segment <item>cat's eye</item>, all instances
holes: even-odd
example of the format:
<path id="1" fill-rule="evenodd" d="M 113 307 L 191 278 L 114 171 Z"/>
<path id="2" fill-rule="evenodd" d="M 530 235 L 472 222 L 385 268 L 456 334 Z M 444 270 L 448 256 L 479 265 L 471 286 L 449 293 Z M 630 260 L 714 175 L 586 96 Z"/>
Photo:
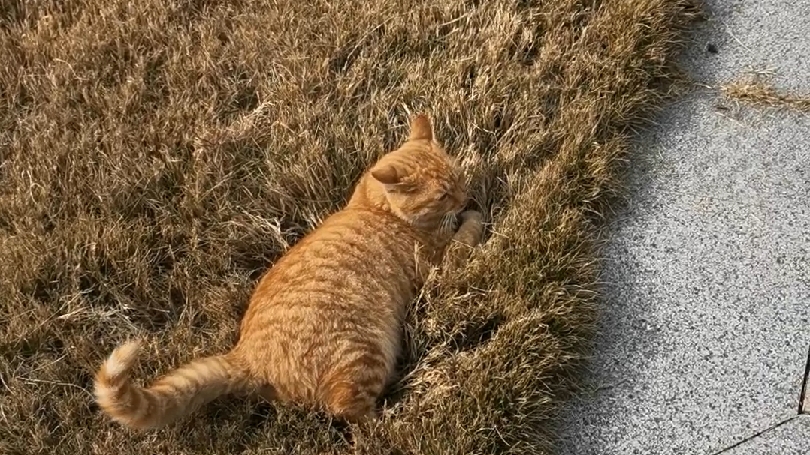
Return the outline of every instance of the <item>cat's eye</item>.
<path id="1" fill-rule="evenodd" d="M 449 198 L 450 194 L 448 192 L 445 192 L 439 197 L 439 201 L 445 201 Z"/>

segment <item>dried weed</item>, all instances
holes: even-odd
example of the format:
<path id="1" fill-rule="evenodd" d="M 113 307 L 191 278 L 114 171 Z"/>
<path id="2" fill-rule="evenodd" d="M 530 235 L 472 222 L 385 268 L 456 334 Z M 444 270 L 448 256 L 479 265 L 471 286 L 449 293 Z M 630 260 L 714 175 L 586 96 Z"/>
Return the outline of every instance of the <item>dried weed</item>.
<path id="1" fill-rule="evenodd" d="M 727 96 L 749 104 L 781 108 L 791 108 L 801 111 L 810 112 L 810 97 L 783 93 L 780 92 L 774 87 L 763 80 L 751 78 L 732 82 L 721 87 L 722 92 Z"/>

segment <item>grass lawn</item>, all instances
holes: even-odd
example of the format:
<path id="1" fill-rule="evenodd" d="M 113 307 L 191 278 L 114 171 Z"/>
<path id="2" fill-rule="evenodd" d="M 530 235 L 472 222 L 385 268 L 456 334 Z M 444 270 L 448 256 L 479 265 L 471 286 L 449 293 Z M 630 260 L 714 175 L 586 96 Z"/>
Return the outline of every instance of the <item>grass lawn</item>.
<path id="1" fill-rule="evenodd" d="M 0 4 L 0 454 L 323 454 L 327 453 L 406 454 L 553 454 L 555 410 L 577 384 L 598 307 L 599 234 L 608 205 L 620 188 L 619 177 L 631 130 L 662 104 L 677 73 L 671 63 L 696 8 L 688 0 L 462 0 L 412 1 L 298 0 L 217 2 L 208 0 L 2 0 Z M 118 343 L 136 336 L 147 341 L 134 377 L 147 381 L 195 357 L 224 352 L 235 343 L 239 320 L 256 279 L 292 244 L 345 201 L 363 167 L 404 140 L 409 113 L 430 112 L 440 141 L 465 165 L 475 205 L 486 215 L 487 238 L 465 270 L 430 282 L 409 315 L 402 379 L 382 404 L 385 414 L 376 426 L 360 428 L 357 447 L 347 445 L 341 427 L 303 409 L 272 406 L 255 399 L 224 397 L 165 430 L 131 433 L 100 414 L 91 397 L 93 372 Z"/>

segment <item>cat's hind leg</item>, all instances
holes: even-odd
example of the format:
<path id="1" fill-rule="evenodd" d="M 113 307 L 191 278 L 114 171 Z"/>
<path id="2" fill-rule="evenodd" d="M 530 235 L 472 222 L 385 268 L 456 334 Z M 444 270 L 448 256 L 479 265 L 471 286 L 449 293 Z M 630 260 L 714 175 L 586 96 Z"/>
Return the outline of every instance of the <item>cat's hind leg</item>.
<path id="1" fill-rule="evenodd" d="M 269 403 L 273 403 L 279 400 L 278 392 L 277 392 L 276 388 L 269 384 L 265 384 L 258 387 L 257 391 L 257 395 Z"/>
<path id="2" fill-rule="evenodd" d="M 361 423 L 368 420 L 372 420 L 377 418 L 378 413 L 376 409 L 376 403 L 377 397 L 372 390 L 357 384 L 347 383 L 341 383 L 332 387 L 332 391 L 326 398 L 326 404 L 329 412 L 339 419 L 343 419 L 350 423 Z"/>
<path id="3" fill-rule="evenodd" d="M 377 356 L 365 354 L 336 369 L 327 375 L 322 387 L 322 399 L 327 409 L 332 415 L 352 423 L 358 423 L 376 418 L 378 414 L 376 407 L 377 399 L 383 391 L 388 377 L 388 369 L 383 361 Z"/>

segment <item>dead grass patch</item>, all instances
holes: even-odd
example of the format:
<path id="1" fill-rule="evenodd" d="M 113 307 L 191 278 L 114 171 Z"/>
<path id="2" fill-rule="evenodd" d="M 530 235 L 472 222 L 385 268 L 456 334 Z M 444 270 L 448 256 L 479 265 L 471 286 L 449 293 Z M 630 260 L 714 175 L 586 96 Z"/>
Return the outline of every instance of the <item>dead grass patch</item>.
<path id="1" fill-rule="evenodd" d="M 779 91 L 769 83 L 758 78 L 747 78 L 729 83 L 721 87 L 722 92 L 728 97 L 753 105 L 795 109 L 801 111 L 810 112 L 810 97 L 784 93 Z"/>
<path id="2" fill-rule="evenodd" d="M 322 454 L 348 451 L 340 431 L 317 415 L 238 399 L 221 399 L 183 422 L 155 433 L 131 434 L 101 417 L 90 398 L 91 374 L 116 344 L 136 335 L 151 340 L 136 375 L 146 379 L 199 355 L 224 351 L 232 345 L 247 297 L 258 274 L 328 213 L 341 205 L 364 166 L 402 140 L 409 110 L 432 112 L 439 135 L 469 172 L 475 202 L 491 223 L 491 236 L 466 269 L 428 287 L 410 315 L 404 378 L 385 404 L 386 414 L 378 426 L 361 430 L 360 454 L 548 453 L 551 448 L 554 411 L 573 386 L 586 351 L 595 312 L 598 226 L 608 198 L 618 186 L 615 170 L 627 147 L 627 131 L 660 103 L 673 72 L 669 66 L 682 30 L 695 11 L 690 2 L 681 0 L 438 1 L 430 2 L 152 0 L 3 1 L 0 10 L 0 391 L 0 454 Z"/>

